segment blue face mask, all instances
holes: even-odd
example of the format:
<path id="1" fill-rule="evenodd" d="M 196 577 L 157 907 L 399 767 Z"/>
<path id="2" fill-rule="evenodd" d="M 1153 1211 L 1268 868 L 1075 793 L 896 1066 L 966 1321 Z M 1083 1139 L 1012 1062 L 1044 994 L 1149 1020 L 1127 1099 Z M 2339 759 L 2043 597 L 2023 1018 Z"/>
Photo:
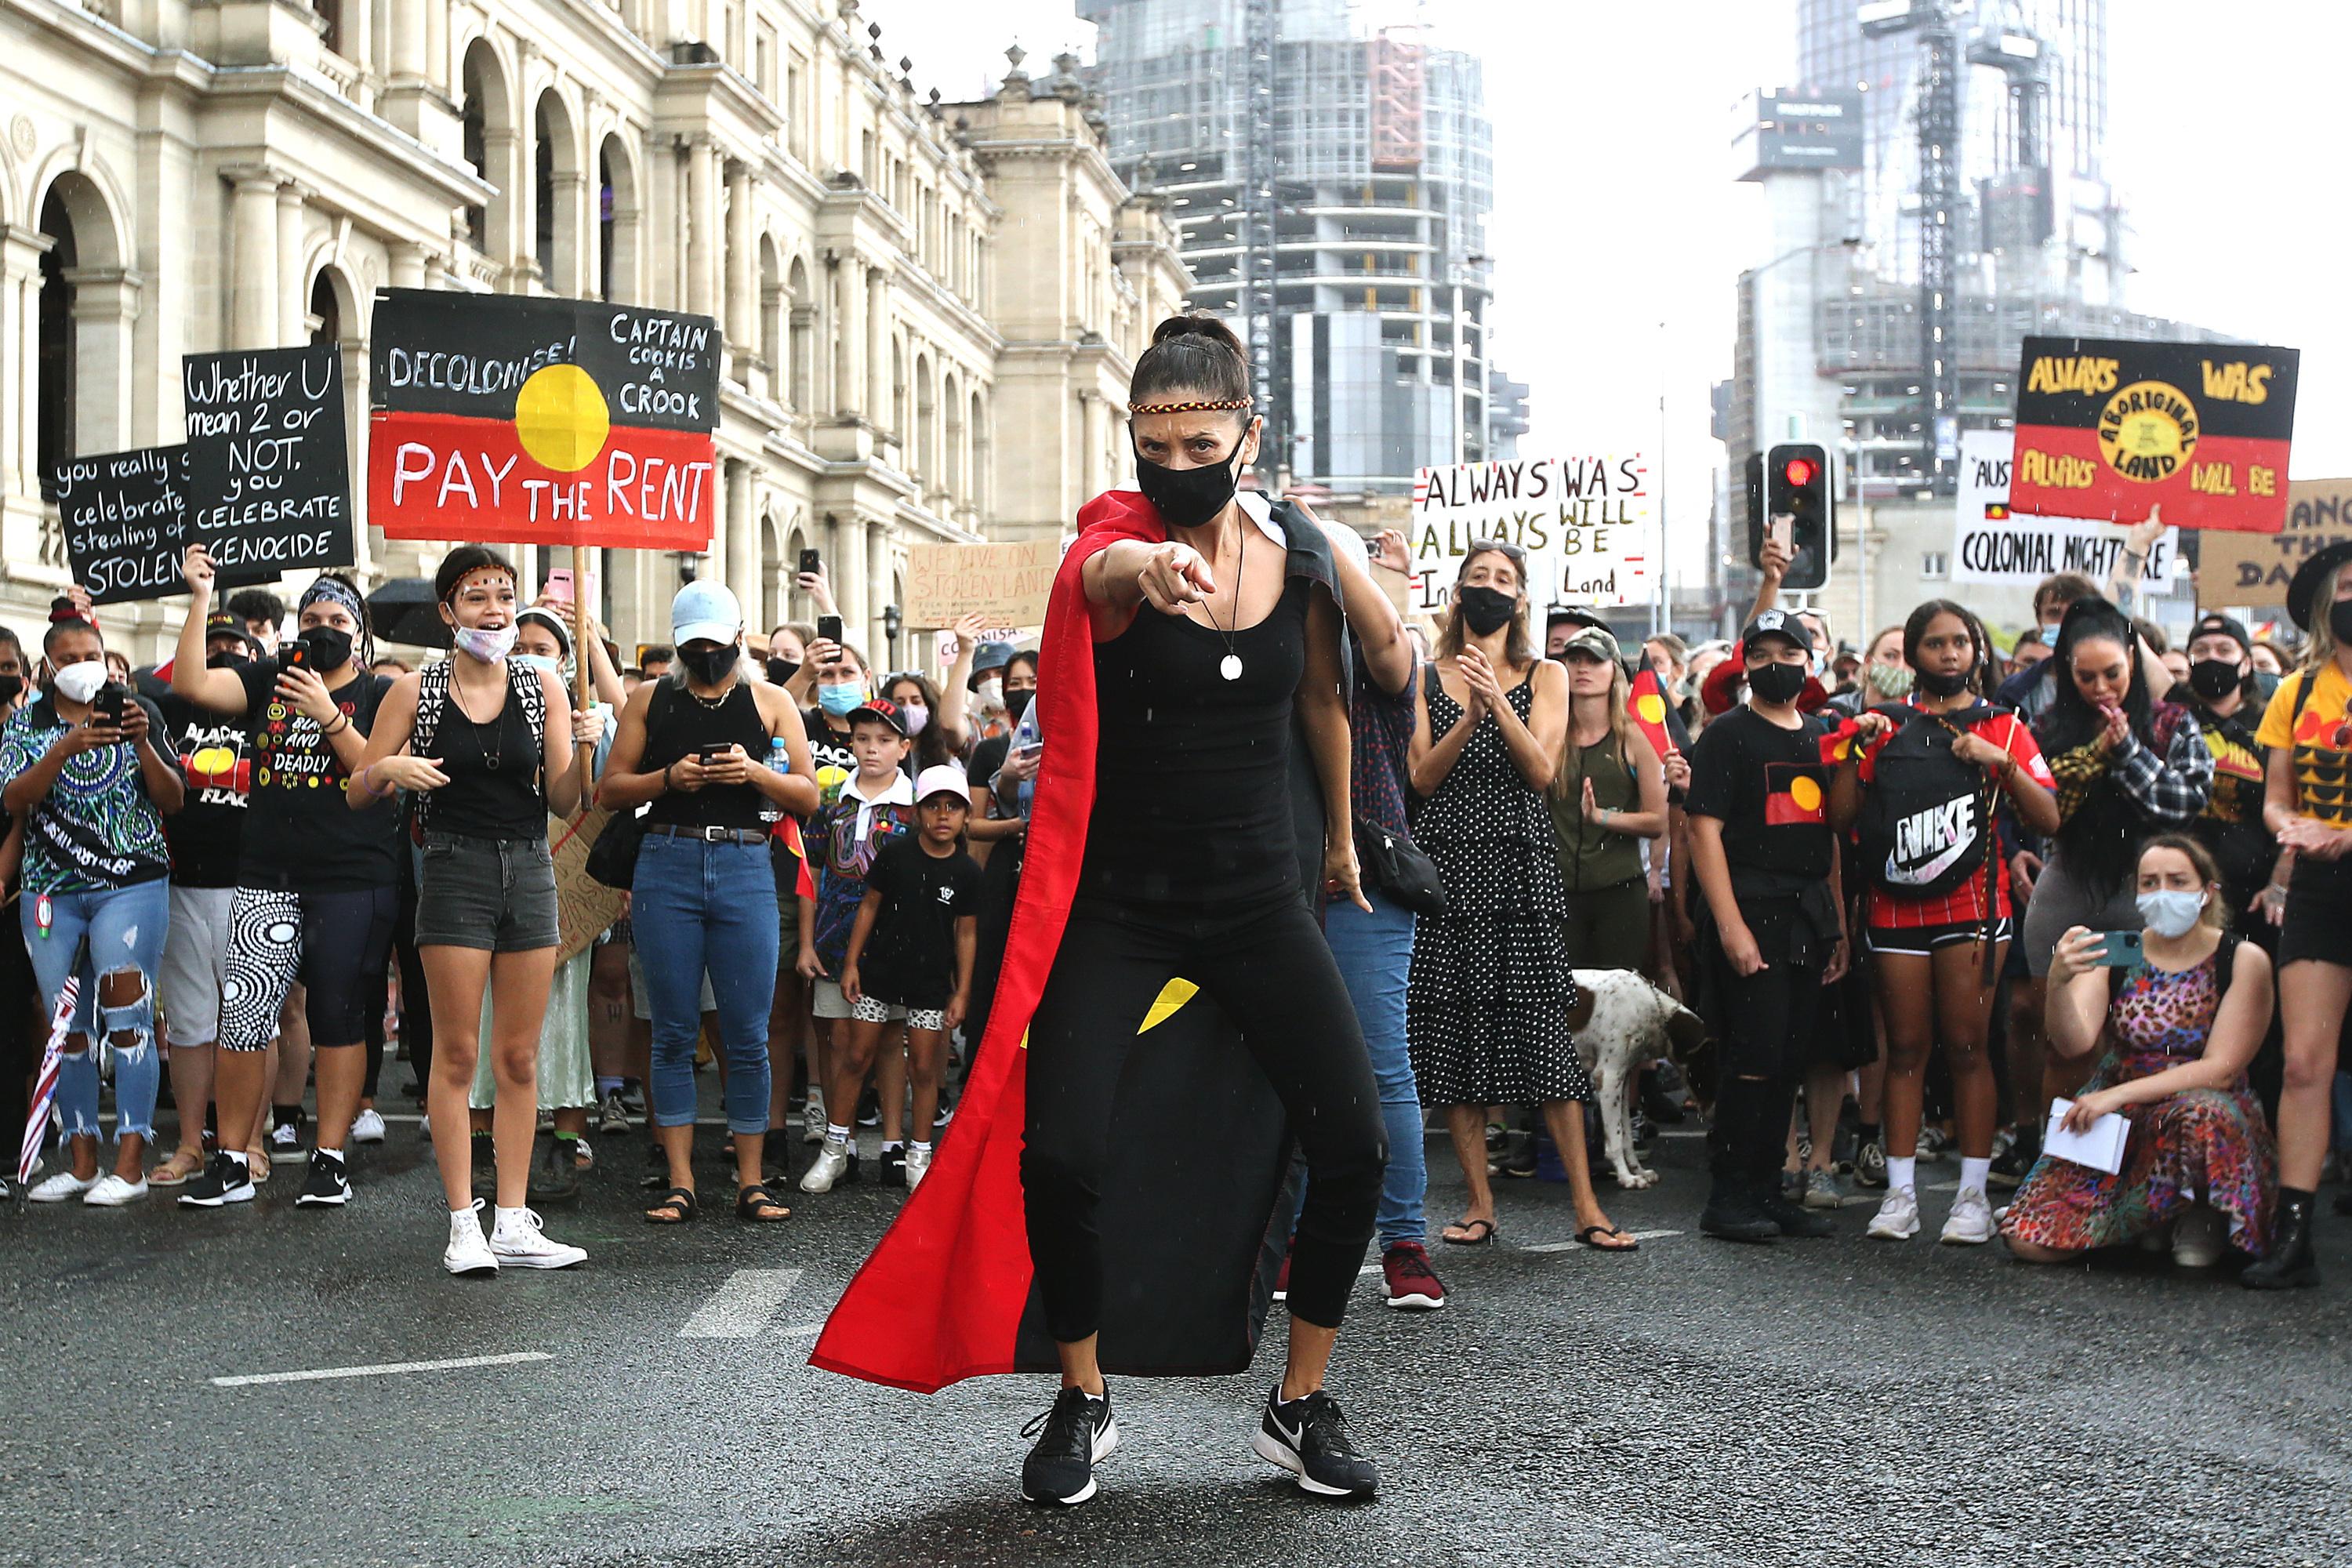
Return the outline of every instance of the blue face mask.
<path id="1" fill-rule="evenodd" d="M 2202 890 L 2196 891 L 2166 889 L 2139 893 L 2136 899 L 2137 907 L 2148 928 L 2168 938 L 2177 939 L 2189 933 L 2199 923 L 2208 895 Z"/>
<path id="2" fill-rule="evenodd" d="M 2039 634 L 2044 645 L 2054 648 L 2058 641 L 2061 628 L 2057 624 L 2042 625 L 2039 629 Z"/>
<path id="3" fill-rule="evenodd" d="M 559 660 L 552 657 L 534 654 L 529 655 L 519 654 L 510 656 L 509 662 L 534 670 L 560 677 L 563 673 Z"/>
<path id="4" fill-rule="evenodd" d="M 846 683 L 818 687 L 819 703 L 824 711 L 832 716 L 845 717 L 865 704 L 869 700 L 864 683 Z"/>

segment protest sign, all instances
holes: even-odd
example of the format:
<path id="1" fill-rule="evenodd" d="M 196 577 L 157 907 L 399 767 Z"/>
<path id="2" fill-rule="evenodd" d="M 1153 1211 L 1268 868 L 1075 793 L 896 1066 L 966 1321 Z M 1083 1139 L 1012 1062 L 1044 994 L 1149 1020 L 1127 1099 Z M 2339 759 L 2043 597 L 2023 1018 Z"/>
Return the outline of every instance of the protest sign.
<path id="1" fill-rule="evenodd" d="M 1041 626 L 1064 548 L 1058 537 L 1044 537 L 1013 543 L 914 545 L 909 549 L 905 581 L 905 625 L 915 629 L 945 628 L 967 614 L 979 613 L 999 626 Z"/>
<path id="2" fill-rule="evenodd" d="M 188 479 L 188 450 L 184 445 L 72 458 L 55 465 L 51 477 L 73 580 L 86 586 L 97 605 L 157 598 L 184 591 L 180 567 Z"/>
<path id="3" fill-rule="evenodd" d="M 2057 572 L 2080 573 L 2105 585 L 2128 530 L 2123 525 L 2085 520 L 2028 516 L 2012 512 L 2006 502 L 2011 486 L 2011 434 L 1998 430 L 1974 430 L 1962 432 L 1951 574 L 1957 583 L 2031 585 Z M 2142 582 L 2159 592 L 2179 571 L 2179 530 L 2168 527 L 2151 548 L 2140 572 Z"/>
<path id="4" fill-rule="evenodd" d="M 602 808 L 589 808 L 576 826 L 551 814 L 549 820 L 550 843 L 556 847 L 553 853 L 559 921 L 558 963 L 572 958 L 618 920 L 626 893 L 596 881 L 586 870 L 587 856 L 613 814 Z"/>
<path id="5" fill-rule="evenodd" d="M 2160 504 L 2167 521 L 2179 527 L 2273 532 L 2284 523 L 2299 351 L 2271 347 L 2027 337 L 2024 341 L 2017 404 L 2014 470 L 2008 500 L 2013 511 L 2035 515 L 2138 523 Z"/>
<path id="6" fill-rule="evenodd" d="M 2212 533 L 2200 538 L 2197 579 L 2199 604 L 2242 605 L 2258 609 L 2284 607 L 2286 589 L 2297 567 L 2311 554 L 2334 543 L 2352 542 L 2352 479 L 2294 480 L 2287 488 L 2287 511 L 2284 529 L 2276 534 Z"/>
<path id="7" fill-rule="evenodd" d="M 1607 454 L 1457 465 L 1420 470 L 1406 532 L 1412 563 L 1408 613 L 1435 613 L 1448 604 L 1463 561 L 1474 542 L 1486 538 L 1513 543 L 1524 551 L 1531 611 L 1537 618 L 1552 605 L 1619 606 L 1651 603 L 1660 560 L 1653 489 L 1647 479 L 1647 456 L 1638 449 Z"/>
<path id="8" fill-rule="evenodd" d="M 378 292 L 372 328 L 370 516 L 392 538 L 441 540 L 488 538 L 522 542 L 700 552 L 709 547 L 717 505 L 712 431 L 718 421 L 719 329 L 710 318 L 589 301 L 395 289 Z"/>
<path id="9" fill-rule="evenodd" d="M 357 561 L 351 504 L 341 350 L 328 344 L 187 356 L 182 361 L 190 478 L 184 542 L 203 542 L 215 563 L 219 584 L 229 587 L 269 582 L 290 570 L 347 566 Z"/>

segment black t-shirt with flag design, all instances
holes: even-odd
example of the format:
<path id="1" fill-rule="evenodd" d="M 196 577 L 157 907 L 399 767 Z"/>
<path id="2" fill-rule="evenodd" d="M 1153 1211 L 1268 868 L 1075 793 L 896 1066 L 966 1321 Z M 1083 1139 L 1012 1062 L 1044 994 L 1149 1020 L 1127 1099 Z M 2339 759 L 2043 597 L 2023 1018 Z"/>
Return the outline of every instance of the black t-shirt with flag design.
<path id="1" fill-rule="evenodd" d="M 1830 772 L 1820 757 L 1822 727 L 1809 720 L 1785 730 L 1742 706 L 1715 721 L 1702 732 L 1692 751 L 1687 811 L 1718 819 L 1724 826 L 1722 842 L 1736 893 L 1740 899 L 1796 896 L 1827 878 L 1833 867 L 1834 839 L 1824 813 Z"/>

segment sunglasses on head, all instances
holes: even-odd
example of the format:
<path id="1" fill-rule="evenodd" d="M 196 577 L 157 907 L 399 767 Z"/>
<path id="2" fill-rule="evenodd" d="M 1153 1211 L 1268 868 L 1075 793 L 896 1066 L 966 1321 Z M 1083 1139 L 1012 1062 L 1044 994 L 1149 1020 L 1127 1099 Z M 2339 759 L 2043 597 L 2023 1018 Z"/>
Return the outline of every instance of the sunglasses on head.
<path id="1" fill-rule="evenodd" d="M 1516 563 L 1525 562 L 1526 552 L 1522 547 L 1507 541 L 1493 539 L 1477 539 L 1471 542 L 1465 558 L 1489 552 L 1500 552 Z"/>

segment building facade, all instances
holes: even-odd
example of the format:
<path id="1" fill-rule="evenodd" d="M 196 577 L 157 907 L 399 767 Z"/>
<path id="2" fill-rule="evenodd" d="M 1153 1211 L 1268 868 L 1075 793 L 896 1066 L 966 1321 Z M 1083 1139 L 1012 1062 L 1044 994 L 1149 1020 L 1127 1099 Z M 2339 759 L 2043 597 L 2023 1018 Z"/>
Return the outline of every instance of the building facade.
<path id="1" fill-rule="evenodd" d="M 1113 164 L 1132 185 L 1164 197 L 1195 279 L 1192 302 L 1244 324 L 1265 367 L 1269 418 L 1268 472 L 1342 496 L 1407 492 L 1418 468 L 1495 456 L 1485 227 L 1492 202 L 1492 139 L 1476 57 L 1426 46 L 1418 27 L 1370 29 L 1352 0 L 1078 0 L 1077 12 L 1098 26 L 1093 80 L 1107 99 Z"/>
<path id="2" fill-rule="evenodd" d="M 1181 263 L 1156 201 L 1136 201 L 1110 171 L 1102 130 L 1076 82 L 1036 95 L 1019 70 L 979 105 L 925 100 L 855 0 L 530 0 L 495 6 L 457 0 L 0 0 L 7 111 L 0 153 L 0 614 L 36 624 L 66 573 L 45 477 L 53 459 L 177 440 L 182 354 L 330 341 L 343 349 L 354 476 L 364 474 L 370 302 L 381 286 L 430 287 L 614 300 L 715 316 L 724 331 L 717 517 L 706 556 L 604 552 L 602 605 L 623 640 L 665 638 L 668 599 L 682 578 L 710 575 L 735 589 L 756 629 L 810 612 L 791 579 L 801 549 L 821 551 L 850 629 L 877 662 L 913 662 L 913 633 L 887 644 L 909 545 L 1033 535 L 1068 519 L 1069 494 L 1039 476 L 1090 469 L 1108 438 L 1098 404 L 1184 286 Z M 387 542 L 371 531 L 360 567 L 373 581 L 427 570 L 439 547 Z M 169 603 L 112 612 L 151 653 L 180 613 Z M 1038 268 L 1082 281 L 1041 305 Z M 524 548 L 518 562 L 534 584 L 555 558 Z"/>

